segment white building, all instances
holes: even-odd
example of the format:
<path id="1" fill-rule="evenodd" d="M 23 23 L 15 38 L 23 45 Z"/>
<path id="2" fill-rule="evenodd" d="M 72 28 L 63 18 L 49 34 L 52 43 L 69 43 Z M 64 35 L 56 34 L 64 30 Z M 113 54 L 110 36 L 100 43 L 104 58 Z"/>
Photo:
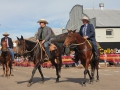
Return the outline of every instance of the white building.
<path id="1" fill-rule="evenodd" d="M 62 34 L 62 28 L 52 28 L 52 29 L 56 36 L 57 35 Z"/>
<path id="2" fill-rule="evenodd" d="M 67 32 L 66 28 L 67 29 L 72 30 L 77 29 L 77 31 L 79 31 L 82 24 L 81 18 L 84 16 L 85 16 L 89 17 L 90 21 L 90 23 L 92 23 L 94 25 L 96 34 L 96 38 L 97 40 L 103 48 L 120 48 L 120 10 L 114 10 L 104 9 L 104 4 L 102 3 L 98 6 L 100 6 L 100 9 L 83 9 L 83 6 L 79 5 L 75 5 L 71 10 L 69 14 L 70 19 L 69 19 L 65 30 L 64 28 L 63 33 L 66 33 Z"/>

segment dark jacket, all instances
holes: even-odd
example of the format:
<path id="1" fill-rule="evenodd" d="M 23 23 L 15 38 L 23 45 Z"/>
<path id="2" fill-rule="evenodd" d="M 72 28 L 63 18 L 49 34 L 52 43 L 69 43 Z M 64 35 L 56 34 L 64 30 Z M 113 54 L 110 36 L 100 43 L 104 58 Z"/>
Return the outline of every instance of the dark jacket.
<path id="1" fill-rule="evenodd" d="M 43 40 L 48 41 L 49 41 L 52 35 L 51 28 L 47 26 L 45 26 L 44 29 L 44 36 Z M 40 40 L 40 37 L 42 29 L 41 26 L 39 29 L 38 27 L 38 32 L 36 36 L 36 39 Z"/>
<path id="2" fill-rule="evenodd" d="M 9 36 L 8 38 L 8 42 L 9 48 L 13 48 L 13 43 L 11 38 Z M 1 43 L 4 39 L 5 41 L 5 37 L 4 36 L 1 40 Z M 2 45 L 1 44 L 1 46 L 2 46 Z"/>
<path id="3" fill-rule="evenodd" d="M 88 40 L 96 41 L 95 36 L 95 31 L 93 25 L 88 23 L 86 32 L 86 36 L 88 36 Z M 79 32 L 80 35 L 83 36 L 83 31 L 84 25 L 82 25 Z"/>

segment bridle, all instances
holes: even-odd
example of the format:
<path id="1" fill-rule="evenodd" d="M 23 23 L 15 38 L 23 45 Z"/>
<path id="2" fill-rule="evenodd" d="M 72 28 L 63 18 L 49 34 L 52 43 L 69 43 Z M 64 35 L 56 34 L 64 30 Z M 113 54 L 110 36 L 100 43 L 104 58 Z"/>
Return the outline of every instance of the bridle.
<path id="1" fill-rule="evenodd" d="M 23 54 L 31 52 L 36 48 L 39 43 L 37 42 L 35 46 L 34 46 L 32 50 L 28 51 L 26 49 L 26 44 L 24 39 L 24 43 L 25 43 L 23 47 Z M 21 46 L 23 45 L 21 45 L 16 47 L 19 48 Z"/>
<path id="2" fill-rule="evenodd" d="M 41 43 L 42 42 L 37 42 L 35 46 L 29 51 L 26 50 L 26 44 L 24 39 L 24 43 L 25 43 L 23 47 L 23 54 L 32 52 L 37 46 L 38 45 L 39 45 L 41 49 L 40 50 L 41 54 L 40 55 L 42 60 L 43 55 L 42 54 L 43 52 L 41 51 L 45 51 Z M 47 55 L 47 57 L 48 57 L 48 56 Z"/>
<path id="3" fill-rule="evenodd" d="M 69 48 L 73 46 L 80 46 L 85 44 L 87 40 L 87 38 L 84 42 L 76 44 L 71 44 L 66 48 Z M 81 50 L 78 52 L 82 52 L 80 53 L 87 51 L 92 50 L 92 48 L 85 48 Z M 74 34 L 75 39 L 76 41 L 76 38 Z M 65 45 L 65 47 L 66 47 L 66 46 Z"/>

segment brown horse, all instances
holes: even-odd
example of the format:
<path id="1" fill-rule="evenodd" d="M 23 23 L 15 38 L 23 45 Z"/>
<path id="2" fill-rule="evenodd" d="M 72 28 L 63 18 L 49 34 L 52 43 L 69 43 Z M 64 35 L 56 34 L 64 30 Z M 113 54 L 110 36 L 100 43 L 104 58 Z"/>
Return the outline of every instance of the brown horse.
<path id="1" fill-rule="evenodd" d="M 12 59 L 12 57 L 8 49 L 7 48 L 7 42 L 3 40 L 2 42 L 1 40 L 2 50 L 1 48 L 2 53 L 1 54 L 1 59 L 0 57 L 3 68 L 3 77 L 6 77 L 4 76 L 9 77 L 11 75 L 12 63 L 11 57 Z M 5 74 L 5 69 L 6 69 L 6 73 Z M 5 67 L 6 67 L 6 68 L 5 68 Z"/>
<path id="2" fill-rule="evenodd" d="M 77 47 L 79 51 L 78 52 L 78 56 L 81 61 L 81 63 L 84 67 L 85 68 L 84 73 L 84 82 L 83 80 L 82 85 L 86 85 L 86 74 L 88 73 L 90 79 L 90 83 L 93 82 L 94 78 L 94 73 L 96 68 L 97 70 L 97 82 L 99 79 L 98 70 L 99 60 L 95 60 L 95 56 L 92 50 L 92 48 L 89 42 L 77 33 L 76 34 L 76 30 L 72 31 L 73 30 L 68 30 L 68 35 L 66 37 L 65 41 L 63 45 L 66 47 L 74 46 L 78 46 Z M 91 75 L 88 69 L 90 63 L 91 67 Z"/>
<path id="3" fill-rule="evenodd" d="M 34 68 L 32 72 L 32 75 L 28 83 L 28 86 L 31 86 L 32 84 L 33 77 L 37 69 L 38 69 L 39 72 L 42 78 L 42 82 L 40 83 L 44 83 L 44 78 L 41 68 L 41 64 L 44 63 L 44 59 L 43 61 L 45 53 L 40 44 L 38 43 L 27 40 L 24 39 L 22 35 L 21 38 L 18 38 L 17 36 L 18 42 L 18 54 L 24 55 L 24 54 L 29 52 L 31 56 L 33 59 L 34 64 L 35 64 Z M 56 70 L 56 76 L 57 74 L 56 82 L 59 82 L 60 75 L 62 63 L 61 53 L 62 55 L 60 46 L 55 43 L 54 44 L 50 49 L 54 51 L 51 51 L 51 56 L 52 56 L 51 60 L 50 60 L 53 65 L 55 66 Z M 54 46 L 55 44 L 55 48 Z M 56 63 L 55 61 L 56 59 Z"/>

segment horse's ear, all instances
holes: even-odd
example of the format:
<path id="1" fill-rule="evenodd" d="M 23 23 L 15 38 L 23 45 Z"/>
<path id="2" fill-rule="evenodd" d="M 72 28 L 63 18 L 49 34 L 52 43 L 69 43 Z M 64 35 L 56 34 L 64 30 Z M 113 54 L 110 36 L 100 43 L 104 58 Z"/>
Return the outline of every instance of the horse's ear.
<path id="1" fill-rule="evenodd" d="M 16 36 L 18 40 L 20 39 Z"/>
<path id="2" fill-rule="evenodd" d="M 67 29 L 68 33 L 69 32 L 71 31 Z"/>
<path id="3" fill-rule="evenodd" d="M 76 31 L 76 29 L 72 31 L 75 33 Z"/>
<path id="4" fill-rule="evenodd" d="M 21 39 L 24 39 L 22 35 L 21 34 Z"/>

